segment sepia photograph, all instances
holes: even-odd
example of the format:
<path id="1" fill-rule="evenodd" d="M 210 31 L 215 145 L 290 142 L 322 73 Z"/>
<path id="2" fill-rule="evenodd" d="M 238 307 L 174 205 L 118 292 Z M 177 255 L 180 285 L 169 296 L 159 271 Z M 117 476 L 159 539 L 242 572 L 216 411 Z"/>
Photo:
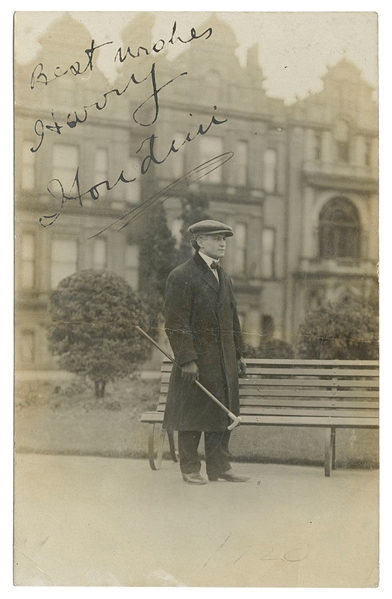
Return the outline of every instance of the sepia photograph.
<path id="1" fill-rule="evenodd" d="M 13 584 L 17 587 L 195 587 L 375 589 L 379 584 L 379 144 L 378 13 L 370 11 L 343 12 L 245 12 L 238 11 L 15 11 L 14 16 L 14 234 L 15 287 L 14 306 L 14 551 Z"/>

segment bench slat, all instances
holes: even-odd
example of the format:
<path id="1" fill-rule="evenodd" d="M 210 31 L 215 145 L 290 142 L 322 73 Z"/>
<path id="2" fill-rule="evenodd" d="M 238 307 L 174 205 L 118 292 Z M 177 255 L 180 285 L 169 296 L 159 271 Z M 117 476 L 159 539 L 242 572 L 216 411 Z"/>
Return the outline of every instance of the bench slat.
<path id="1" fill-rule="evenodd" d="M 297 426 L 351 428 L 379 428 L 379 418 L 355 418 L 323 417 L 282 416 L 252 415 L 243 415 L 241 425 L 269 425 L 284 426 L 288 425 Z M 149 412 L 141 415 L 141 422 L 148 423 L 163 423 L 163 412 Z"/>
<path id="2" fill-rule="evenodd" d="M 326 408 L 340 407 L 343 409 L 374 409 L 378 410 L 379 406 L 378 401 L 371 402 L 365 401 L 347 401 L 349 402 L 338 400 L 316 400 L 312 401 L 306 400 L 288 400 L 282 399 L 282 400 L 274 398 L 272 400 L 264 399 L 259 399 L 255 400 L 254 398 L 246 399 L 240 398 L 240 404 L 242 408 L 254 406 L 267 407 L 272 407 L 276 406 L 279 407 Z"/>
<path id="3" fill-rule="evenodd" d="M 265 388 L 267 389 L 253 388 L 242 389 L 241 386 L 239 392 L 240 398 L 253 397 L 284 397 L 288 398 L 299 399 L 307 397 L 318 398 L 333 398 L 337 399 L 344 398 L 352 398 L 356 399 L 363 398 L 378 398 L 379 394 L 378 390 L 372 391 L 360 389 L 354 390 L 347 390 L 325 389 L 320 390 L 298 389 L 291 389 L 289 388 L 283 389 Z M 168 391 L 168 387 L 162 386 L 159 392 L 166 397 Z"/>
<path id="4" fill-rule="evenodd" d="M 279 387 L 283 386 L 298 387 L 345 387 L 363 387 L 378 388 L 379 384 L 377 380 L 357 380 L 353 379 L 349 380 L 338 380 L 335 382 L 331 380 L 319 379 L 310 380 L 308 379 L 242 379 L 242 387 L 251 386 L 249 387 L 260 386 L 274 386 Z"/>
<path id="5" fill-rule="evenodd" d="M 343 408 L 364 409 L 379 409 L 379 404 L 378 400 L 372 401 L 353 400 L 349 401 L 345 401 L 333 399 L 328 400 L 322 399 L 315 399 L 311 401 L 307 399 L 289 399 L 249 397 L 240 397 L 240 405 L 244 407 L 247 406 L 263 406 L 302 407 L 322 407 L 326 408 L 330 407 L 334 407 L 338 405 Z M 166 395 L 161 395 L 159 398 L 159 405 L 166 405 Z"/>
<path id="6" fill-rule="evenodd" d="M 241 415 L 259 415 L 305 416 L 305 417 L 314 416 L 342 417 L 349 418 L 353 417 L 358 418 L 378 418 L 378 410 L 365 410 L 355 409 L 357 410 L 342 409 L 338 407 L 326 409 L 324 408 L 306 408 L 284 407 L 276 406 L 274 407 L 241 407 L 240 411 Z"/>
<path id="7" fill-rule="evenodd" d="M 340 381 L 334 386 L 331 381 L 320 381 L 320 386 L 311 381 L 279 381 L 278 386 L 275 381 L 264 381 L 258 380 L 255 385 L 240 384 L 239 390 L 242 395 L 258 395 L 256 394 L 264 395 L 274 392 L 283 395 L 287 388 L 292 395 L 296 395 L 308 392 L 310 395 L 320 393 L 337 393 L 338 391 L 345 392 L 351 391 L 361 395 L 367 391 L 377 391 L 379 387 L 378 382 L 364 381 L 360 381 L 358 385 L 354 385 L 351 381 Z M 160 393 L 167 393 L 169 388 L 168 383 L 163 383 L 160 388 Z"/>
<path id="8" fill-rule="evenodd" d="M 249 367 L 257 367 L 281 365 L 286 366 L 291 366 L 289 365 L 298 366 L 303 368 L 312 366 L 319 367 L 330 366 L 338 368 L 343 368 L 352 367 L 357 369 L 373 367 L 379 368 L 379 360 L 368 360 L 364 361 L 360 360 L 326 360 L 308 359 L 310 360 L 302 359 L 268 359 L 246 358 L 245 361 Z M 161 370 L 163 372 L 169 372 L 172 368 L 172 364 L 169 360 L 165 358 L 162 365 Z"/>
<path id="9" fill-rule="evenodd" d="M 282 425 L 305 426 L 328 427 L 363 428 L 378 428 L 379 424 L 378 418 L 357 418 L 321 417 L 320 418 L 314 417 L 276 416 L 263 416 L 265 415 L 257 416 L 243 415 L 241 424 L 248 425 L 254 424 L 273 425 Z"/>
<path id="10" fill-rule="evenodd" d="M 335 372 L 323 370 L 311 371 L 300 371 L 292 369 L 274 371 L 270 368 L 263 370 L 259 368 L 258 369 L 246 371 L 246 378 L 239 379 L 243 382 L 247 381 L 251 384 L 258 380 L 266 380 L 259 375 L 261 375 L 270 377 L 273 376 L 281 377 L 273 380 L 278 380 L 290 377 L 293 381 L 300 380 L 314 380 L 312 377 L 327 377 L 328 380 L 335 378 L 339 380 L 343 380 L 343 377 L 348 377 L 353 381 L 369 379 L 371 381 L 377 380 L 379 376 L 378 372 L 369 370 L 365 370 L 361 372 L 357 372 L 346 370 L 339 372 Z M 170 378 L 170 372 L 166 372 L 162 374 L 162 382 L 169 382 Z M 316 378 L 315 380 L 323 380 Z M 297 379 L 296 377 L 303 377 Z"/>
<path id="11" fill-rule="evenodd" d="M 334 389 L 292 389 L 288 388 L 284 389 L 268 388 L 243 388 L 240 386 L 239 392 L 241 397 L 290 397 L 298 399 L 299 398 L 319 397 L 350 398 L 378 398 L 379 394 L 378 390 L 371 391 L 362 389 L 353 390 L 349 389 L 338 390 Z"/>
<path id="12" fill-rule="evenodd" d="M 350 368 L 338 368 L 336 366 L 329 368 L 282 368 L 260 367 L 249 367 L 247 370 L 247 376 L 263 375 L 282 376 L 284 377 L 291 376 L 299 377 L 297 376 L 321 376 L 334 377 L 332 376 L 343 377 L 378 377 L 379 373 L 378 369 L 357 370 Z M 163 371 L 165 374 L 170 373 L 172 369 L 170 368 Z"/>
<path id="13" fill-rule="evenodd" d="M 337 376 L 338 378 L 343 377 L 378 377 L 378 370 L 361 370 L 361 371 L 350 369 L 340 369 L 336 368 L 326 369 L 316 368 L 318 369 L 286 368 L 250 368 L 246 371 L 247 376 L 264 375 L 273 375 L 286 377 L 289 376 L 323 376 L 332 377 Z"/>
<path id="14" fill-rule="evenodd" d="M 371 409 L 361 410 L 360 408 L 354 409 L 346 409 L 339 406 L 337 407 L 324 408 L 314 407 L 305 408 L 289 406 L 241 406 L 240 411 L 241 416 L 244 415 L 279 415 L 307 416 L 329 416 L 366 418 L 371 417 L 378 418 L 378 409 Z M 165 412 L 165 404 L 159 404 L 157 408 L 157 412 Z"/>

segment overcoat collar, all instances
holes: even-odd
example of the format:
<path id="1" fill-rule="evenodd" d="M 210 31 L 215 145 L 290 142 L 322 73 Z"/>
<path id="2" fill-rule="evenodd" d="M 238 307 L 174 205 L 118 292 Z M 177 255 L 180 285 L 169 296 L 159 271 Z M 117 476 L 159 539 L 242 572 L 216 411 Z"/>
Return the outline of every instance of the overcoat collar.
<path id="1" fill-rule="evenodd" d="M 221 285 L 218 282 L 216 278 L 207 264 L 199 254 L 200 253 L 196 252 L 193 258 L 196 265 L 202 273 L 204 281 L 211 287 L 213 288 L 215 292 L 219 294 Z"/>

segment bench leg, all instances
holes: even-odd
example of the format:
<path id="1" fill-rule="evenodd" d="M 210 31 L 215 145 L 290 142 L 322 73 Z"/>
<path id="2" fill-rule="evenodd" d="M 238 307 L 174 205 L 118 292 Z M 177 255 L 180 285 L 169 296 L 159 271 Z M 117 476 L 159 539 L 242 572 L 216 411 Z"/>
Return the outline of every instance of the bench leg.
<path id="1" fill-rule="evenodd" d="M 152 470 L 159 470 L 161 466 L 164 442 L 166 431 L 159 425 L 154 424 L 150 424 L 149 430 L 148 447 L 148 457 L 150 466 Z M 160 428 L 160 433 L 159 435 L 156 459 L 155 458 L 155 450 L 154 446 L 155 444 L 155 431 L 156 427 Z"/>
<path id="2" fill-rule="evenodd" d="M 332 463 L 332 431 L 331 427 L 326 429 L 325 442 L 325 476 L 329 477 L 330 475 Z"/>
<path id="3" fill-rule="evenodd" d="M 332 451 L 332 470 L 335 470 L 336 468 L 336 428 L 334 427 L 332 427 L 331 431 Z"/>
<path id="4" fill-rule="evenodd" d="M 172 431 L 168 432 L 168 436 L 169 446 L 171 457 L 174 462 L 177 462 L 177 455 L 175 449 L 175 445 L 174 436 Z"/>

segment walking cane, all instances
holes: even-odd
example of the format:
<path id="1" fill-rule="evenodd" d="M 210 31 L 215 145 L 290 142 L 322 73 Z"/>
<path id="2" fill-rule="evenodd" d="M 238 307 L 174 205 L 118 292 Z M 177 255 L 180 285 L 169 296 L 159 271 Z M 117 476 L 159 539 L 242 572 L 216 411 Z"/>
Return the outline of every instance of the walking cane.
<path id="1" fill-rule="evenodd" d="M 233 422 L 228 426 L 228 430 L 232 430 L 236 427 L 241 423 L 241 418 L 235 415 L 223 404 L 209 391 L 197 380 L 194 380 L 194 383 L 211 399 L 219 406 L 223 409 Z M 181 368 L 177 362 L 164 350 L 144 331 L 138 326 L 135 328 L 147 339 L 163 354 L 175 365 Z"/>

